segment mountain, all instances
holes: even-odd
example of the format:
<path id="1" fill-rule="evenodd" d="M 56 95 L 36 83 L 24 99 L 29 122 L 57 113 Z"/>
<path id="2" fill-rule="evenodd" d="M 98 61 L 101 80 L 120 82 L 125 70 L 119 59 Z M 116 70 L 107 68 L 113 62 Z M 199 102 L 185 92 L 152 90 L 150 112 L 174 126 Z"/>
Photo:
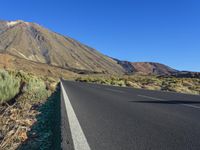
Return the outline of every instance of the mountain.
<path id="1" fill-rule="evenodd" d="M 19 20 L 15 21 L 0 21 L 0 52 L 14 56 L 20 58 L 39 63 L 48 64 L 48 65 L 65 69 L 78 73 L 93 73 L 116 74 L 122 74 L 127 73 L 132 74 L 136 73 L 143 74 L 168 75 L 172 74 L 178 71 L 165 65 L 157 63 L 147 62 L 139 62 L 135 63 L 126 61 L 122 61 L 106 56 L 102 54 L 96 50 L 77 41 L 69 37 L 67 37 L 51 31 L 35 23 L 26 22 Z"/>
<path id="2" fill-rule="evenodd" d="M 150 62 L 134 62 L 122 61 L 115 59 L 118 63 L 119 64 L 124 68 L 125 68 L 125 69 L 128 74 L 132 74 L 132 73 L 136 74 L 153 75 L 169 75 L 174 74 L 178 72 L 179 72 L 179 71 L 169 67 L 163 64 Z"/>
<path id="3" fill-rule="evenodd" d="M 200 72 L 196 72 L 184 71 L 180 71 L 172 74 L 170 75 L 172 76 L 180 78 L 200 78 Z"/>
<path id="4" fill-rule="evenodd" d="M 37 24 L 21 21 L 0 21 L 0 52 L 7 53 L 18 57 L 37 62 L 43 63 L 47 63 L 47 64 L 64 68 L 70 68 L 98 72 L 103 73 L 101 72 L 116 73 L 121 73 L 125 70 L 121 66 L 117 64 L 117 62 L 110 58 L 87 46 L 68 37 L 63 36 L 44 28 Z"/>

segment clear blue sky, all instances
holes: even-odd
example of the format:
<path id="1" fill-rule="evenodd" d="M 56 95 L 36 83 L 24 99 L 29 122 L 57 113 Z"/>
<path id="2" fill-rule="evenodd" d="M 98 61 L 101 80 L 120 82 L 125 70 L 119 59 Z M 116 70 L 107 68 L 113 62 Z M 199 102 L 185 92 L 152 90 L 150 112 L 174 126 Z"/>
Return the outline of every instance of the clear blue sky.
<path id="1" fill-rule="evenodd" d="M 200 0 L 5 0 L 1 2 L 0 19 L 7 20 L 15 20 L 19 19 L 38 23 L 54 31 L 74 38 L 94 48 L 107 55 L 124 60 L 134 61 L 151 61 L 163 63 L 180 70 L 200 71 Z"/>

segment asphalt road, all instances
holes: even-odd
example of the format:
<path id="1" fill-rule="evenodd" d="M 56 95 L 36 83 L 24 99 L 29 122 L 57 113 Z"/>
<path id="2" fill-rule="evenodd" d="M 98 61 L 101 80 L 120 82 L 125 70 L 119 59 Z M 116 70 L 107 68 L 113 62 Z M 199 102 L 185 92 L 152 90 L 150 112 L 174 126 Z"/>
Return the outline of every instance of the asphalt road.
<path id="1" fill-rule="evenodd" d="M 152 91 L 137 89 L 117 87 L 92 84 L 67 81 L 63 81 L 64 88 L 70 101 L 84 135 L 91 150 L 200 150 L 200 96 L 189 95 L 166 92 Z M 76 134 L 73 138 L 80 139 L 79 135 Z"/>

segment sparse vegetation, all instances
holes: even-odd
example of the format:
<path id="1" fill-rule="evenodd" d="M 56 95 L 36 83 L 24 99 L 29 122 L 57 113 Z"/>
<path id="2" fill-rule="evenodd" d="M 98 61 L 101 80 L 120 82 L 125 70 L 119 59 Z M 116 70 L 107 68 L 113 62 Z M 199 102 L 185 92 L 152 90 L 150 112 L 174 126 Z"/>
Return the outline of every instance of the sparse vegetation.
<path id="1" fill-rule="evenodd" d="M 32 74 L 21 71 L 10 71 L 0 70 L 0 149 L 15 149 L 20 147 L 20 149 L 30 149 L 31 145 L 36 149 L 43 147 L 47 149 L 51 147 L 52 136 L 54 136 L 52 130 L 54 130 L 51 124 L 54 123 L 52 116 L 54 116 L 55 118 L 56 110 L 52 109 L 57 103 L 54 102 L 51 95 L 55 90 L 58 80 L 50 77 L 39 77 Z M 147 76 L 138 75 L 128 76 L 90 75 L 83 75 L 75 79 L 77 80 L 75 81 L 97 83 L 102 84 L 120 86 L 125 87 L 142 88 L 152 90 L 158 90 L 171 91 L 183 93 L 196 94 L 200 94 L 200 78 L 181 78 L 169 77 Z M 9 101 L 14 99 L 15 100 L 11 102 Z"/>
<path id="2" fill-rule="evenodd" d="M 182 78 L 168 77 L 148 76 L 137 75 L 133 76 L 123 76 L 119 77 L 109 76 L 85 76 L 79 77 L 75 80 L 78 81 L 83 82 L 87 82 L 103 84 L 119 86 L 123 86 L 137 88 L 141 88 L 151 90 L 157 90 L 170 91 L 182 93 L 193 94 L 200 94 L 200 79 L 198 78 Z"/>
<path id="3" fill-rule="evenodd" d="M 38 138 L 43 140 L 47 139 L 51 139 L 52 135 L 52 128 L 46 128 L 45 134 L 40 134 L 35 131 L 43 129 L 45 125 L 45 121 L 47 121 L 52 117 L 52 113 L 49 113 L 53 110 L 53 105 L 47 105 L 47 99 L 55 90 L 58 81 L 52 78 L 45 77 L 37 77 L 32 74 L 21 71 L 10 71 L 0 70 L 0 104 L 0 149 L 15 149 L 19 147 L 23 143 L 27 140 L 29 135 L 27 133 L 31 130 L 33 125 L 37 123 L 37 127 L 34 131 L 33 136 L 35 140 Z M 42 122 L 40 117 L 37 116 L 41 114 L 45 117 Z M 50 140 L 46 140 L 46 145 L 51 145 Z M 44 113 L 42 108 L 40 107 L 48 107 Z M 38 145 L 38 148 L 42 145 Z M 39 141 L 43 143 L 45 142 Z"/>

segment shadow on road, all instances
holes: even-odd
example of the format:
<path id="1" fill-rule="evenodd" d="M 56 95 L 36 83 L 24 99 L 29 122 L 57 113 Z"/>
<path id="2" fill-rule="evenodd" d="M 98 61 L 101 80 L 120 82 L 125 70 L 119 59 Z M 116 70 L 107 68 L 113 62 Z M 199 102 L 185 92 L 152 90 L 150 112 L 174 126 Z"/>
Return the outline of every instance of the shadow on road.
<path id="1" fill-rule="evenodd" d="M 200 104 L 200 101 L 196 101 L 184 100 L 164 100 L 166 101 L 158 100 L 153 101 L 155 100 L 151 101 L 153 100 L 149 101 L 130 101 L 128 102 L 138 103 L 142 103 L 157 104 Z"/>

